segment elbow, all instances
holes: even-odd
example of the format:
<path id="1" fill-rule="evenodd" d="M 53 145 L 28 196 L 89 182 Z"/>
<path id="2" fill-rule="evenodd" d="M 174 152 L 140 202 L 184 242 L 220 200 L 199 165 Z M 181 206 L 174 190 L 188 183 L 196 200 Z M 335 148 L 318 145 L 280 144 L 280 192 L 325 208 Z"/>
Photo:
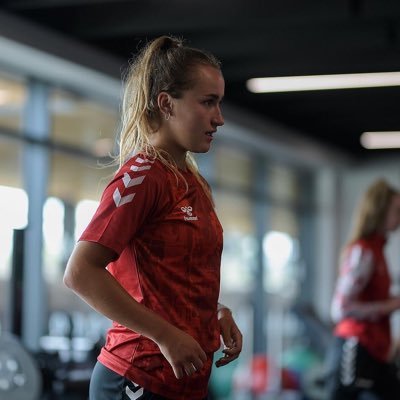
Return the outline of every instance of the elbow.
<path id="1" fill-rule="evenodd" d="M 72 290 L 74 289 L 74 281 L 71 276 L 71 275 L 67 270 L 64 274 L 63 279 L 63 284 L 68 288 Z"/>
<path id="2" fill-rule="evenodd" d="M 63 278 L 63 284 L 68 288 L 76 292 L 79 280 L 79 279 L 77 271 L 75 271 L 74 266 L 69 263 L 66 268 Z"/>
<path id="3" fill-rule="evenodd" d="M 66 272 L 64 274 L 63 279 L 63 283 L 67 288 L 72 289 L 72 281 L 69 275 L 66 270 Z"/>

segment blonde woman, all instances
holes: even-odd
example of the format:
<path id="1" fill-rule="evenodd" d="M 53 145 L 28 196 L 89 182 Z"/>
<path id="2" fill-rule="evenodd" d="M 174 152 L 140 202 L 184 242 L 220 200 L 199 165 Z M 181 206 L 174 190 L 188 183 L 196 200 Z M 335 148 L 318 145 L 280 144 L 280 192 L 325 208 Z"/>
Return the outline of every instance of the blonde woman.
<path id="1" fill-rule="evenodd" d="M 368 399 L 393 399 L 400 395 L 400 383 L 394 367 L 390 362 L 391 341 L 390 322 L 390 314 L 400 308 L 400 297 L 391 297 L 390 292 L 391 282 L 384 251 L 390 232 L 395 231 L 400 225 L 400 194 L 384 180 L 378 180 L 371 185 L 365 193 L 356 212 L 351 240 L 344 248 L 340 265 L 340 271 L 332 303 L 331 313 L 335 326 L 334 333 L 335 337 L 332 354 L 333 374 L 329 383 L 329 400 L 363 399 L 359 395 L 368 393 Z"/>
<path id="2" fill-rule="evenodd" d="M 224 81 L 218 60 L 204 51 L 188 47 L 176 38 L 163 36 L 149 43 L 132 64 L 126 79 L 122 113 L 122 128 L 120 135 L 119 169 L 105 190 L 96 213 L 77 243 L 68 263 L 64 279 L 65 284 L 96 310 L 114 321 L 93 372 L 90 387 L 90 400 L 143 399 L 165 399 L 198 400 L 207 398 L 207 387 L 215 352 L 223 341 L 225 357 L 216 361 L 216 366 L 222 366 L 237 358 L 242 348 L 242 336 L 228 308 L 218 304 L 220 281 L 220 260 L 222 248 L 222 229 L 215 213 L 209 187 L 198 171 L 191 154 L 208 152 L 218 127 L 225 123 L 221 111 L 221 102 L 224 95 Z"/>

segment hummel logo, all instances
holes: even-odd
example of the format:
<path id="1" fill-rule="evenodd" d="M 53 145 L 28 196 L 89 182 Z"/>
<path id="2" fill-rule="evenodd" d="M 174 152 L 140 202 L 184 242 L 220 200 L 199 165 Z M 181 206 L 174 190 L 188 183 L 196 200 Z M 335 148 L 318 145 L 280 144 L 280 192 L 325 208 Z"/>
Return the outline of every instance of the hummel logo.
<path id="1" fill-rule="evenodd" d="M 183 217 L 185 221 L 198 220 L 198 218 L 197 216 L 193 216 L 193 212 L 192 214 L 193 208 L 190 206 L 183 206 L 182 208 L 181 206 L 181 211 L 188 215 Z"/>
<path id="2" fill-rule="evenodd" d="M 193 210 L 191 206 L 183 206 L 185 207 L 181 207 L 181 210 L 189 216 L 192 216 L 192 210 Z"/>

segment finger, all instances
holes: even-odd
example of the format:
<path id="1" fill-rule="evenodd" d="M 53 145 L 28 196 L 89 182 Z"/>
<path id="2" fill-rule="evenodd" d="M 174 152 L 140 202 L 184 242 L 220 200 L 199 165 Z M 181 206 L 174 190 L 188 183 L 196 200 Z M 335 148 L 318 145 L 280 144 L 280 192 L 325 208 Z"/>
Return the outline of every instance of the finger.
<path id="1" fill-rule="evenodd" d="M 229 363 L 228 358 L 222 358 L 220 359 L 215 362 L 215 366 L 218 368 L 227 364 Z"/>
<path id="2" fill-rule="evenodd" d="M 227 348 L 222 351 L 225 355 L 226 356 L 232 356 L 240 353 L 241 352 L 241 348 L 240 348 L 235 345 L 235 346 L 231 348 Z"/>
<path id="3" fill-rule="evenodd" d="M 206 353 L 202 350 L 201 351 L 199 354 L 200 361 L 204 363 L 205 362 L 207 361 L 207 357 Z"/>
<path id="4" fill-rule="evenodd" d="M 181 367 L 176 367 L 172 365 L 173 371 L 175 376 L 178 380 L 182 378 L 184 375 L 184 374 Z"/>
<path id="5" fill-rule="evenodd" d="M 236 347 L 236 345 L 234 345 L 234 347 L 227 349 L 229 348 L 227 348 L 222 351 L 224 354 L 224 356 L 219 359 L 216 363 L 216 365 L 224 365 L 232 361 L 237 358 L 240 354 L 241 352 L 241 348 Z"/>
<path id="6" fill-rule="evenodd" d="M 194 367 L 196 370 L 197 371 L 198 371 L 203 368 L 204 364 L 201 360 L 197 360 L 192 363 Z"/>
<path id="7" fill-rule="evenodd" d="M 196 368 L 192 362 L 191 364 L 189 364 L 184 368 L 187 376 L 189 376 L 196 372 Z"/>
<path id="8" fill-rule="evenodd" d="M 225 365 L 233 361 L 238 358 L 239 354 L 235 354 L 237 355 L 230 356 L 226 356 L 221 358 L 215 362 L 216 367 L 220 367 Z"/>

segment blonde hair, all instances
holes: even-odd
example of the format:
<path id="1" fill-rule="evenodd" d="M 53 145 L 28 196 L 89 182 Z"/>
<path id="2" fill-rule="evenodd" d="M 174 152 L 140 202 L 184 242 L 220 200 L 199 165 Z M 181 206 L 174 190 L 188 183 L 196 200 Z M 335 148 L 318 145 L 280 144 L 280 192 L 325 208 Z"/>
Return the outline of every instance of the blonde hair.
<path id="1" fill-rule="evenodd" d="M 369 186 L 369 187 L 362 197 L 360 203 L 354 216 L 353 225 L 349 243 L 365 238 L 379 231 L 383 224 L 392 199 L 398 192 L 383 179 L 379 179 Z"/>
<path id="2" fill-rule="evenodd" d="M 180 177 L 184 180 L 175 163 L 167 152 L 153 146 L 150 142 L 150 134 L 156 130 L 160 123 L 161 114 L 157 104 L 157 97 L 160 92 L 166 92 L 174 98 L 180 98 L 183 92 L 194 86 L 195 82 L 195 67 L 199 65 L 208 65 L 220 70 L 220 62 L 211 54 L 205 51 L 185 46 L 182 40 L 171 36 L 162 36 L 147 44 L 139 53 L 131 63 L 124 80 L 124 92 L 122 104 L 122 113 L 121 128 L 119 134 L 119 153 L 117 157 L 117 161 L 121 167 L 133 154 L 141 153 L 150 158 L 156 158 L 173 171 L 176 177 Z M 189 170 L 193 172 L 209 197 L 210 191 L 208 186 L 199 174 L 196 162 L 191 154 L 187 152 L 186 163 Z"/>

